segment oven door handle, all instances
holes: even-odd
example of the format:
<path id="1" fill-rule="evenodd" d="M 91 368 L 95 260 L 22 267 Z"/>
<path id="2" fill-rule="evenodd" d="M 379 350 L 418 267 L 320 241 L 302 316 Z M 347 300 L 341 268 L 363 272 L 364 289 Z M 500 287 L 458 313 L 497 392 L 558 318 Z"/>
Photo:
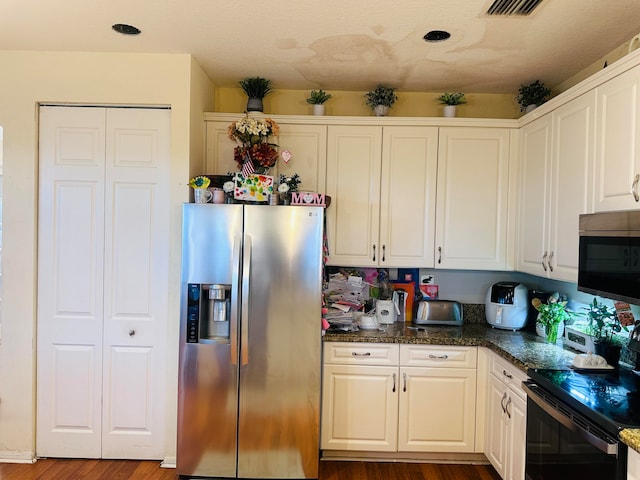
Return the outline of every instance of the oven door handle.
<path id="1" fill-rule="evenodd" d="M 581 427 L 575 423 L 567 416 L 557 410 L 550 405 L 534 391 L 530 388 L 527 382 L 523 382 L 522 386 L 529 398 L 554 419 L 567 428 L 579 434 L 594 447 L 603 452 L 609 455 L 617 455 L 618 451 L 618 444 L 610 442 Z"/>

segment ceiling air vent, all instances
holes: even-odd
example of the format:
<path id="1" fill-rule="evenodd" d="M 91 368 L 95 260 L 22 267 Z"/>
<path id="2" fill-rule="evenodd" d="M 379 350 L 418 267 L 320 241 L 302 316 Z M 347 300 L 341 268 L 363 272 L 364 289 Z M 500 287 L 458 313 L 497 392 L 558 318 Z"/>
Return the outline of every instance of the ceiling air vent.
<path id="1" fill-rule="evenodd" d="M 488 9 L 487 14 L 492 15 L 530 15 L 533 11 L 543 0 L 495 0 Z"/>

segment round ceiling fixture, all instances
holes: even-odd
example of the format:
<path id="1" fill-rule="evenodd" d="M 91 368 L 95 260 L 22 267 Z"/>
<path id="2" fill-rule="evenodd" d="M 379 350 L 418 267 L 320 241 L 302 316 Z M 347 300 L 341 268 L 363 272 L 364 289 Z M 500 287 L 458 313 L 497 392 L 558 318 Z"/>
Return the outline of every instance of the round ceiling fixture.
<path id="1" fill-rule="evenodd" d="M 449 39 L 451 35 L 449 32 L 440 30 L 433 30 L 425 34 L 423 38 L 426 42 L 438 42 L 443 41 Z"/>
<path id="2" fill-rule="evenodd" d="M 124 35 L 137 35 L 141 33 L 141 30 L 134 26 L 126 24 L 115 24 L 111 26 L 113 30 Z"/>

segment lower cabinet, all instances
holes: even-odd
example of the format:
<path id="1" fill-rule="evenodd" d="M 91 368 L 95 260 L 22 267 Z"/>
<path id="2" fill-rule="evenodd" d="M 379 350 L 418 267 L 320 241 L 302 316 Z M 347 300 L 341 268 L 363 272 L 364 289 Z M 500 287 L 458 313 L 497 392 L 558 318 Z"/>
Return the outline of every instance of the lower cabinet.
<path id="1" fill-rule="evenodd" d="M 474 452 L 477 347 L 448 347 L 424 345 L 372 344 L 360 343 L 325 343 L 325 360 L 323 378 L 323 411 L 321 449 L 328 450 L 402 452 Z"/>
<path id="2" fill-rule="evenodd" d="M 640 480 L 640 454 L 629 446 L 628 453 L 627 476 L 627 480 Z"/>
<path id="3" fill-rule="evenodd" d="M 489 379 L 488 384 L 487 419 L 485 445 L 485 454 L 503 480 L 523 480 L 525 473 L 526 427 L 526 395 L 520 385 L 527 378 L 524 374 L 495 354 L 491 354 Z"/>

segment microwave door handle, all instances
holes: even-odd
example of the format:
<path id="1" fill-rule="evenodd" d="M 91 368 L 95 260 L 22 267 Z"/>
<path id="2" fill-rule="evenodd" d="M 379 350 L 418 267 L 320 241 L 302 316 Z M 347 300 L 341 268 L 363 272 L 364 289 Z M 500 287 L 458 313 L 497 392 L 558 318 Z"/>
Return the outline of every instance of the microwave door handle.
<path id="1" fill-rule="evenodd" d="M 248 346 L 249 338 L 248 322 L 249 313 L 250 291 L 251 258 L 252 250 L 251 237 L 245 234 L 244 238 L 242 280 L 242 304 L 241 317 L 240 336 L 241 340 L 240 345 L 241 365 L 247 365 L 249 362 Z"/>
<path id="2" fill-rule="evenodd" d="M 617 455 L 618 451 L 618 447 L 617 443 L 612 443 L 579 426 L 568 417 L 551 406 L 528 386 L 527 382 L 523 382 L 522 386 L 526 393 L 528 398 L 536 404 L 545 412 L 565 427 L 581 435 L 586 441 L 599 450 L 609 455 Z"/>
<path id="3" fill-rule="evenodd" d="M 230 341 L 231 365 L 237 365 L 238 353 L 238 319 L 240 300 L 240 282 L 241 260 L 240 254 L 242 245 L 242 236 L 239 234 L 234 236 L 232 255 L 232 273 L 231 296 L 230 321 Z"/>

